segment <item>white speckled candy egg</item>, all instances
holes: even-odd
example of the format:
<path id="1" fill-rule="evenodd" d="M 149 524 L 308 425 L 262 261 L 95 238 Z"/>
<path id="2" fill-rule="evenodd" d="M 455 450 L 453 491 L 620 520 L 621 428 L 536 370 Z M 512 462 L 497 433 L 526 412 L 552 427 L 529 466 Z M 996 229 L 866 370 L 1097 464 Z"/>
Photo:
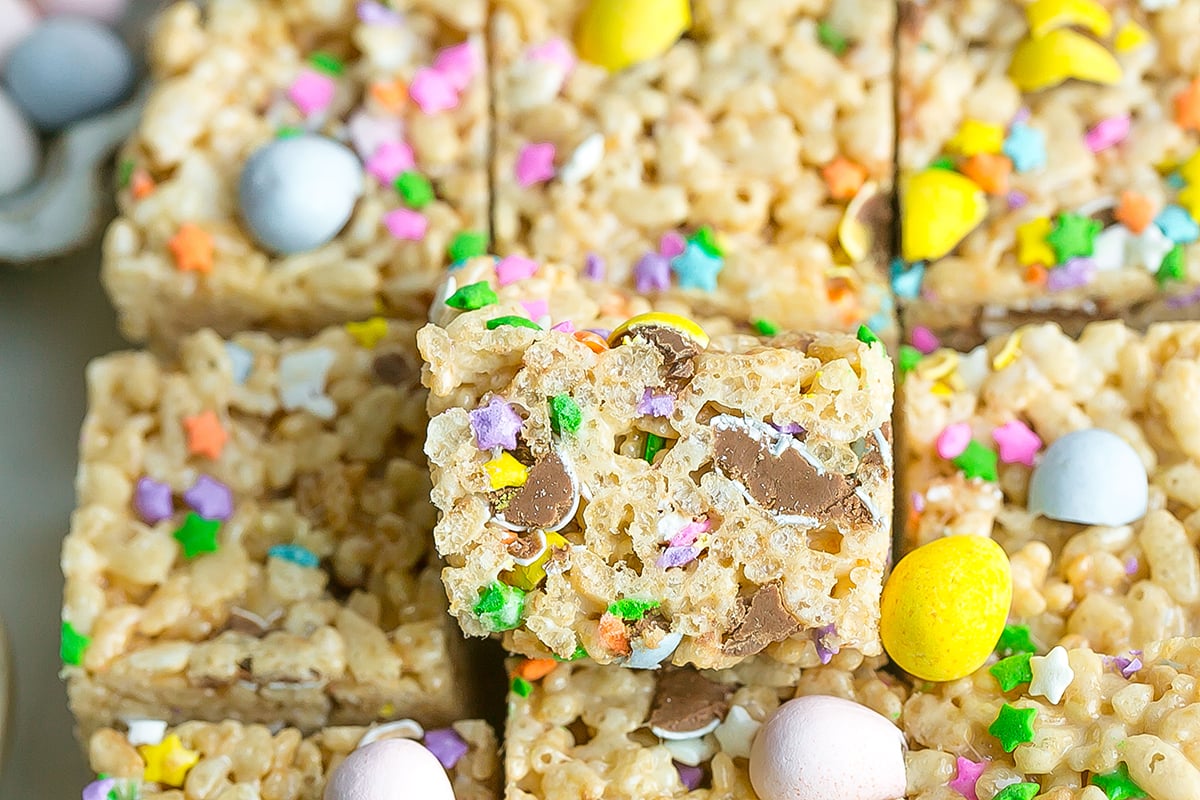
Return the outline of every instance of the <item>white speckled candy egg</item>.
<path id="1" fill-rule="evenodd" d="M 904 796 L 906 785 L 903 733 L 885 718 L 865 706 L 834 696 L 807 696 L 794 699 L 781 705 L 759 731 L 752 745 L 749 766 L 752 785 L 760 800 L 896 800 Z"/>
<path id="2" fill-rule="evenodd" d="M 87 17 L 107 23 L 115 23 L 121 18 L 129 4 L 129 0 L 36 0 L 39 7 L 48 15 L 71 15 Z"/>
<path id="3" fill-rule="evenodd" d="M 0 0 L 0 68 L 2 68 L 8 54 L 15 45 L 29 34 L 38 24 L 38 16 L 35 8 L 26 0 Z"/>
<path id="4" fill-rule="evenodd" d="M 40 140 L 28 121 L 2 90 L 0 90 L 0 155 L 0 198 L 26 186 L 37 174 L 40 161 Z"/>
<path id="5" fill-rule="evenodd" d="M 450 781 L 442 765 L 431 752 L 419 743 L 405 739 L 382 739 L 355 750 L 339 765 L 327 785 L 323 796 L 324 800 L 399 800 L 404 797 L 416 800 L 455 800 Z"/>
<path id="6" fill-rule="evenodd" d="M 1138 520 L 1146 514 L 1148 502 L 1148 479 L 1144 464 L 1132 446 L 1116 434 L 1100 429 L 1088 429 L 1070 433 L 1051 443 L 1044 452 L 1030 479 L 1027 508 L 1030 512 L 1056 520 L 1091 525 L 1119 526 Z"/>
<path id="7" fill-rule="evenodd" d="M 363 188 L 364 175 L 361 163 L 348 147 L 325 137 L 307 134 L 273 141 L 256 151 L 244 166 L 239 186 L 240 209 L 243 220 L 254 236 L 265 248 L 284 255 L 309 251 L 327 243 L 339 233 L 349 220 Z"/>
<path id="8" fill-rule="evenodd" d="M 132 55 L 120 38 L 110 29 L 92 20 L 75 17 L 56 17 L 45 21 L 13 48 L 5 65 L 4 80 L 14 101 L 41 130 L 51 132 L 115 106 L 129 94 L 135 79 L 135 68 Z"/>

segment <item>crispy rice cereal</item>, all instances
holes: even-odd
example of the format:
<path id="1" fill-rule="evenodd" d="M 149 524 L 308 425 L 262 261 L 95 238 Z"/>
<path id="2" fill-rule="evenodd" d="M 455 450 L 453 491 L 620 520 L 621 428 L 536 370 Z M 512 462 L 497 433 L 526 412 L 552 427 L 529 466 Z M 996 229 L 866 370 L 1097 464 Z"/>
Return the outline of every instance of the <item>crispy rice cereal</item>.
<path id="1" fill-rule="evenodd" d="M 966 355 L 943 349 L 921 359 L 902 381 L 901 494 L 908 508 L 903 545 L 908 548 L 952 532 L 993 536 L 1011 555 L 1014 587 L 1012 617 L 1029 625 L 1040 644 L 1090 647 L 1113 656 L 1158 640 L 1200 632 L 1200 560 L 1195 543 L 1200 531 L 1200 405 L 1200 323 L 1162 323 L 1139 335 L 1116 321 L 1090 324 L 1076 343 L 1051 324 L 1021 327 L 1013 337 L 1000 337 Z M 1074 430 L 1097 427 L 1117 433 L 1134 447 L 1146 466 L 1150 485 L 1149 511 L 1142 520 L 1118 527 L 1088 526 L 1036 517 L 1025 508 L 1031 467 L 1000 459 L 995 480 L 968 476 L 938 453 L 938 436 L 954 423 L 967 423 L 975 440 L 995 453 L 1006 426 L 1027 426 L 1046 444 Z"/>
<path id="2" fill-rule="evenodd" d="M 212 327 L 226 335 L 252 327 L 302 334 L 374 313 L 421 317 L 448 257 L 447 247 L 457 232 L 488 230 L 488 107 L 483 36 L 485 0 L 404 0 L 390 4 L 403 14 L 402 23 L 358 21 L 355 0 L 212 0 L 204 11 L 188 1 L 171 7 L 160 20 L 150 55 L 158 82 L 139 128 L 122 155 L 131 181 L 119 193 L 121 215 L 108 232 L 104 246 L 103 280 L 120 314 L 122 331 L 133 340 L 171 341 L 199 327 Z M 399 121 L 418 170 L 430 179 L 437 199 L 421 210 L 429 225 L 422 241 L 398 241 L 385 226 L 385 215 L 403 206 L 396 189 L 370 174 L 351 221 L 333 241 L 311 252 L 280 258 L 262 250 L 239 221 L 237 186 L 242 166 L 252 153 L 289 125 L 351 140 L 348 122 L 377 133 L 381 120 Z M 466 43 L 474 50 L 479 69 L 452 110 L 425 115 L 405 88 L 443 49 Z M 324 55 L 335 56 L 343 66 L 331 104 L 305 117 L 288 97 L 298 78 L 328 68 Z M 180 270 L 170 244 L 182 229 L 213 247 L 208 271 Z M 369 160 L 371 144 L 356 144 L 361 158 Z"/>
<path id="3" fill-rule="evenodd" d="M 878 598 L 891 540 L 891 364 L 881 348 L 842 334 L 786 335 L 769 341 L 737 333 L 716 338 L 705 350 L 683 322 L 652 318 L 609 347 L 600 336 L 505 325 L 489 330 L 492 321 L 522 317 L 518 302 L 503 299 L 419 332 L 432 418 L 426 450 L 433 470 L 434 502 L 442 513 L 434 538 L 449 565 L 443 573 L 452 612 L 470 636 L 506 631 L 505 644 L 513 652 L 569 657 L 585 652 L 600 663 L 729 665 L 765 649 L 784 661 L 814 665 L 842 646 L 878 654 Z"/>
<path id="4" fill-rule="evenodd" d="M 166 736 L 177 736 L 181 747 L 199 758 L 187 772 L 182 788 L 144 779 L 148 759 L 144 750 L 130 741 L 129 734 L 106 727 L 92 734 L 87 746 L 92 771 L 112 778 L 117 793 L 137 791 L 133 796 L 149 800 L 321 800 L 327 778 L 373 729 L 349 726 L 325 728 L 306 738 L 297 728 L 279 729 L 228 721 L 220 723 L 187 722 L 166 731 Z M 469 748 L 448 770 L 457 800 L 492 800 L 499 797 L 499 763 L 495 733 L 487 723 L 477 720 L 453 722 L 452 730 Z M 421 738 L 419 728 L 403 738 Z"/>
<path id="5" fill-rule="evenodd" d="M 262 334 L 240 334 L 227 343 L 208 330 L 184 339 L 177 363 L 134 352 L 100 358 L 89 367 L 89 412 L 81 434 L 78 504 L 64 547 L 64 669 L 72 708 L 85 735 L 128 714 L 170 721 L 231 719 L 294 725 L 305 731 L 407 716 L 433 726 L 463 717 L 469 708 L 470 685 L 456 656 L 458 637 L 450 625 L 429 538 L 435 515 L 428 501 L 429 482 L 421 451 L 425 419 L 411 324 L 375 320 L 380 341 L 365 346 L 344 328 L 330 328 L 312 339 L 277 342 Z"/>
<path id="6" fill-rule="evenodd" d="M 585 0 L 498 0 L 490 19 L 496 135 L 494 232 L 498 251 L 582 265 L 589 252 L 600 257 L 610 281 L 623 285 L 659 286 L 638 263 L 649 254 L 677 252 L 698 229 L 708 226 L 726 249 L 715 293 L 704 289 L 713 261 L 697 251 L 678 263 L 672 283 L 698 308 L 743 319 L 765 319 L 791 329 L 854 329 L 866 319 L 883 336 L 891 330 L 891 306 L 883 274 L 890 245 L 890 191 L 893 166 L 893 4 L 860 0 L 819 0 L 800 4 L 775 0 L 704 0 L 692 3 L 694 24 L 689 34 L 661 57 L 615 73 L 574 58 L 572 39 Z M 521 159 L 553 146 L 555 178 L 536 181 Z"/>
<path id="7" fill-rule="evenodd" d="M 945 256 L 933 259 L 903 280 L 907 326 L 925 325 L 946 338 L 946 343 L 963 349 L 1029 321 L 1056 320 L 1073 334 L 1096 317 L 1123 317 L 1138 324 L 1193 316 L 1200 276 L 1200 251 L 1194 243 L 1200 211 L 1200 136 L 1200 1 L 1144 2 L 1105 0 L 1107 11 L 1088 21 L 1068 15 L 1033 31 L 1023 9 L 1049 5 L 987 0 L 905 0 L 900 5 L 899 158 L 902 188 L 927 171 L 947 167 L 967 175 L 988 193 L 983 223 Z M 1024 91 L 1011 76 L 1010 65 L 1041 57 L 1041 65 L 1061 64 L 1068 75 L 1085 75 L 1085 60 L 1049 59 L 1044 53 L 1065 51 L 1069 45 L 1090 48 L 1092 71 L 1106 65 L 1120 81 L 1112 85 L 1073 79 L 1044 89 Z M 941 232 L 954 229 L 952 201 L 943 195 L 937 207 L 918 200 L 901 202 L 905 223 L 928 221 Z M 916 235 L 904 241 L 905 259 L 926 261 Z M 1032 76 L 1045 79 L 1051 70 L 1039 65 Z"/>

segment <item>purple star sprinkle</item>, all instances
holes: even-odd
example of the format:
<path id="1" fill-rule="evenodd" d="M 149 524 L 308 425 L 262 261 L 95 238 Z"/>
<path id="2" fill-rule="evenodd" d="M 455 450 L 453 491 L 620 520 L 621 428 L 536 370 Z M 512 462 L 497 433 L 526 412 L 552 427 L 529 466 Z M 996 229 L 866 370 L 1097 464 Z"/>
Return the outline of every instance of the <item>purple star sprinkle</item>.
<path id="1" fill-rule="evenodd" d="M 142 477 L 136 484 L 133 501 L 134 506 L 141 519 L 148 524 L 153 524 L 171 517 L 174 511 L 171 488 L 166 484 L 156 481 L 148 477 Z"/>
<path id="2" fill-rule="evenodd" d="M 796 435 L 805 433 L 805 428 L 797 423 L 784 423 L 782 424 L 774 424 L 772 425 L 779 433 L 789 435 Z"/>
<path id="3" fill-rule="evenodd" d="M 605 279 L 606 273 L 606 267 L 604 259 L 599 255 L 590 251 L 585 258 L 584 269 L 583 273 L 585 278 L 591 280 L 600 281 Z"/>
<path id="4" fill-rule="evenodd" d="M 634 268 L 636 289 L 640 293 L 666 290 L 670 288 L 670 277 L 671 271 L 670 260 L 657 253 L 646 253 L 637 263 Z"/>
<path id="5" fill-rule="evenodd" d="M 833 623 L 814 630 L 813 636 L 817 654 L 820 660 L 821 664 L 826 665 L 830 663 L 833 656 L 839 652 L 839 648 L 835 645 L 828 645 L 828 639 L 836 634 L 836 627 Z"/>
<path id="6" fill-rule="evenodd" d="M 638 413 L 645 416 L 658 417 L 670 417 L 674 410 L 676 397 L 671 394 L 656 395 L 648 387 L 644 393 L 636 408 Z"/>
<path id="7" fill-rule="evenodd" d="M 660 568 L 665 569 L 676 567 L 681 567 L 697 559 L 699 555 L 699 549 L 692 546 L 678 547 L 670 546 L 660 555 L 656 561 L 656 565 Z"/>
<path id="8" fill-rule="evenodd" d="M 1118 656 L 1113 658 L 1111 663 L 1118 669 L 1124 678 L 1129 679 L 1139 670 L 1143 667 L 1143 663 L 1139 657 L 1140 651 L 1131 651 L 1132 658 L 1127 658 L 1123 656 Z"/>
<path id="9" fill-rule="evenodd" d="M 1089 258 L 1072 258 L 1062 265 L 1050 271 L 1047 280 L 1047 288 L 1051 291 L 1059 291 L 1084 286 L 1091 282 L 1096 270 L 1094 262 Z"/>
<path id="10" fill-rule="evenodd" d="M 677 532 L 669 541 L 670 547 L 682 547 L 689 546 L 695 543 L 701 534 L 707 532 L 711 527 L 711 522 L 706 519 L 694 521 L 686 525 Z"/>
<path id="11" fill-rule="evenodd" d="M 469 746 L 452 728 L 445 728 L 426 731 L 423 744 L 438 760 L 447 769 L 452 769 L 468 751 Z"/>
<path id="12" fill-rule="evenodd" d="M 1013 190 L 1008 193 L 1006 198 L 1008 206 L 1011 210 L 1017 210 L 1025 206 L 1028 202 L 1028 197 L 1024 192 Z"/>
<path id="13" fill-rule="evenodd" d="M 1137 573 L 1139 566 L 1138 558 L 1130 557 L 1125 561 L 1124 570 L 1126 574 L 1131 576 Z"/>
<path id="14" fill-rule="evenodd" d="M 699 787 L 703 777 L 703 768 L 696 766 L 691 766 L 675 761 L 673 763 L 679 775 L 681 781 L 688 791 L 693 791 Z"/>
<path id="15" fill-rule="evenodd" d="M 1200 302 L 1200 288 L 1188 293 L 1169 297 L 1165 301 L 1166 305 L 1173 308 L 1183 308 Z"/>
<path id="16" fill-rule="evenodd" d="M 184 493 L 183 497 L 186 503 L 201 516 L 210 520 L 227 520 L 232 516 L 233 506 L 232 492 L 227 485 L 207 475 L 201 475 L 192 486 Z"/>
<path id="17" fill-rule="evenodd" d="M 82 800 L 107 800 L 110 794 L 114 789 L 116 785 L 116 780 L 112 778 L 107 778 L 94 781 L 85 786 L 82 792 Z"/>
<path id="18" fill-rule="evenodd" d="M 489 450 L 499 447 L 509 450 L 515 449 L 517 445 L 517 436 L 523 425 L 522 419 L 508 403 L 499 397 L 493 396 L 487 406 L 469 412 L 470 423 L 476 439 L 477 446 L 482 450 Z"/>
<path id="19" fill-rule="evenodd" d="M 363 0 L 357 4 L 357 14 L 360 21 L 369 25 L 396 25 L 402 23 L 402 18 L 398 13 L 378 2 L 371 0 Z"/>

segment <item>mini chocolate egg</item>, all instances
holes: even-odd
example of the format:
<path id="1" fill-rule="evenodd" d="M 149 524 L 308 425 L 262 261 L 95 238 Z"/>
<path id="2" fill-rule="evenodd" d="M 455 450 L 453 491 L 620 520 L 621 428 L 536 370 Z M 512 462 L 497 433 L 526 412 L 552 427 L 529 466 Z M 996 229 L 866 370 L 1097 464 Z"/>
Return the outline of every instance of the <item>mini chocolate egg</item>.
<path id="1" fill-rule="evenodd" d="M 407 739 L 392 738 L 378 740 L 355 750 L 338 766 L 326 786 L 323 796 L 324 800 L 399 800 L 406 797 L 415 800 L 454 800 L 452 785 L 442 765 L 430 750 L 418 743 Z"/>
<path id="2" fill-rule="evenodd" d="M 13 193 L 27 185 L 38 174 L 41 147 L 39 138 L 29 123 L 4 92 L 0 90 L 0 152 L 3 156 L 0 160 L 0 197 Z"/>
<path id="3" fill-rule="evenodd" d="M 760 800 L 896 800 L 903 797 L 906 789 L 905 740 L 902 732 L 884 717 L 862 705 L 839 697 L 816 695 L 796 698 L 781 705 L 768 719 L 758 732 L 751 747 L 749 770 L 752 785 Z"/>
<path id="4" fill-rule="evenodd" d="M 1070 433 L 1050 443 L 1030 477 L 1027 506 L 1030 512 L 1050 519 L 1087 525 L 1119 526 L 1138 520 L 1146 514 L 1148 503 L 1148 479 L 1144 463 L 1131 445 L 1116 434 L 1100 429 L 1087 429 Z"/>
<path id="5" fill-rule="evenodd" d="M 36 0 L 37 4 L 46 15 L 68 15 L 86 17 L 111 24 L 120 20 L 129 4 L 129 0 Z"/>
<path id="6" fill-rule="evenodd" d="M 262 246 L 279 254 L 287 255 L 309 251 L 328 243 L 345 227 L 363 190 L 364 173 L 361 162 L 349 148 L 331 139 L 318 135 L 307 134 L 273 141 L 261 148 L 248 159 L 243 169 L 239 185 L 241 218 Z"/>
<path id="7" fill-rule="evenodd" d="M 34 30 L 38 23 L 38 15 L 34 6 L 26 0 L 0 0 L 0 59 L 0 68 L 2 68 L 7 57 L 12 48 Z"/>
<path id="8" fill-rule="evenodd" d="M 689 0 L 591 0 L 581 14 L 576 37 L 577 47 L 581 58 L 612 71 L 617 71 L 663 55 L 692 25 L 691 10 Z"/>
<path id="9" fill-rule="evenodd" d="M 135 80 L 135 67 L 132 55 L 120 38 L 108 28 L 92 20 L 74 17 L 59 17 L 46 20 L 12 50 L 5 67 L 4 78 L 13 99 L 40 130 L 52 132 L 116 105 L 128 96 Z"/>

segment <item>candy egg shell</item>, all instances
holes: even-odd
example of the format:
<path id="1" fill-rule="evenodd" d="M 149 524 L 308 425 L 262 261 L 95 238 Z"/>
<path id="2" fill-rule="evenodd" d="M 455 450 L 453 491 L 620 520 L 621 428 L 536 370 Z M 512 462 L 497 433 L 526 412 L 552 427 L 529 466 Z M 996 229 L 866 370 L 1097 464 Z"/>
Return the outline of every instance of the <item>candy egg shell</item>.
<path id="1" fill-rule="evenodd" d="M 110 24 L 119 21 L 129 4 L 129 0 L 37 0 L 37 4 L 46 15 L 69 15 L 86 17 Z"/>
<path id="2" fill-rule="evenodd" d="M 38 15 L 34 6 L 25 0 L 0 0 L 0 59 L 0 69 L 12 48 L 34 30 L 38 23 Z"/>
<path id="3" fill-rule="evenodd" d="M 382 739 L 355 750 L 339 765 L 325 788 L 323 800 L 398 800 L 403 797 L 424 800 L 455 800 L 452 787 L 444 768 L 433 754 L 419 743 L 405 739 Z"/>
<path id="4" fill-rule="evenodd" d="M 1087 429 L 1067 434 L 1049 445 L 1031 476 L 1028 494 L 1028 511 L 1052 519 L 1089 525 L 1119 526 L 1138 520 L 1146 514 L 1148 502 L 1148 480 L 1145 466 L 1132 446 L 1116 434 L 1100 429 Z"/>
<path id="5" fill-rule="evenodd" d="M 51 132 L 115 106 L 129 94 L 135 80 L 135 69 L 132 54 L 115 33 L 95 21 L 74 17 L 58 17 L 46 20 L 12 50 L 6 63 L 4 78 L 13 99 L 40 130 Z"/>
<path id="6" fill-rule="evenodd" d="M 312 250 L 332 240 L 346 225 L 362 192 L 364 175 L 361 163 L 352 151 L 336 141 L 318 135 L 303 135 L 271 142 L 254 153 L 244 166 L 239 185 L 240 211 L 246 225 L 261 244 L 272 251 L 286 255 Z"/>
<path id="7" fill-rule="evenodd" d="M 15 192 L 29 183 L 38 173 L 41 150 L 40 140 L 30 124 L 4 92 L 0 90 L 0 151 L 3 155 L 0 159 L 0 197 Z"/>
<path id="8" fill-rule="evenodd" d="M 689 0 L 592 0 L 581 15 L 577 31 L 577 44 L 579 55 L 584 59 L 613 72 L 662 55 L 692 26 L 691 13 Z"/>
<path id="9" fill-rule="evenodd" d="M 897 727 L 877 713 L 852 701 L 830 696 L 807 696 L 794 699 L 781 705 L 758 732 L 751 749 L 749 768 L 751 783 L 760 800 L 897 800 L 905 795 L 906 777 L 903 734 Z"/>
<path id="10" fill-rule="evenodd" d="M 933 681 L 951 681 L 968 675 L 984 664 L 1002 633 L 1011 604 L 1012 588 L 1010 564 L 1004 550 L 990 538 L 960 534 L 936 540 L 917 549 L 901 559 L 886 582 L 881 599 L 881 640 L 893 662 L 918 678 Z"/>

